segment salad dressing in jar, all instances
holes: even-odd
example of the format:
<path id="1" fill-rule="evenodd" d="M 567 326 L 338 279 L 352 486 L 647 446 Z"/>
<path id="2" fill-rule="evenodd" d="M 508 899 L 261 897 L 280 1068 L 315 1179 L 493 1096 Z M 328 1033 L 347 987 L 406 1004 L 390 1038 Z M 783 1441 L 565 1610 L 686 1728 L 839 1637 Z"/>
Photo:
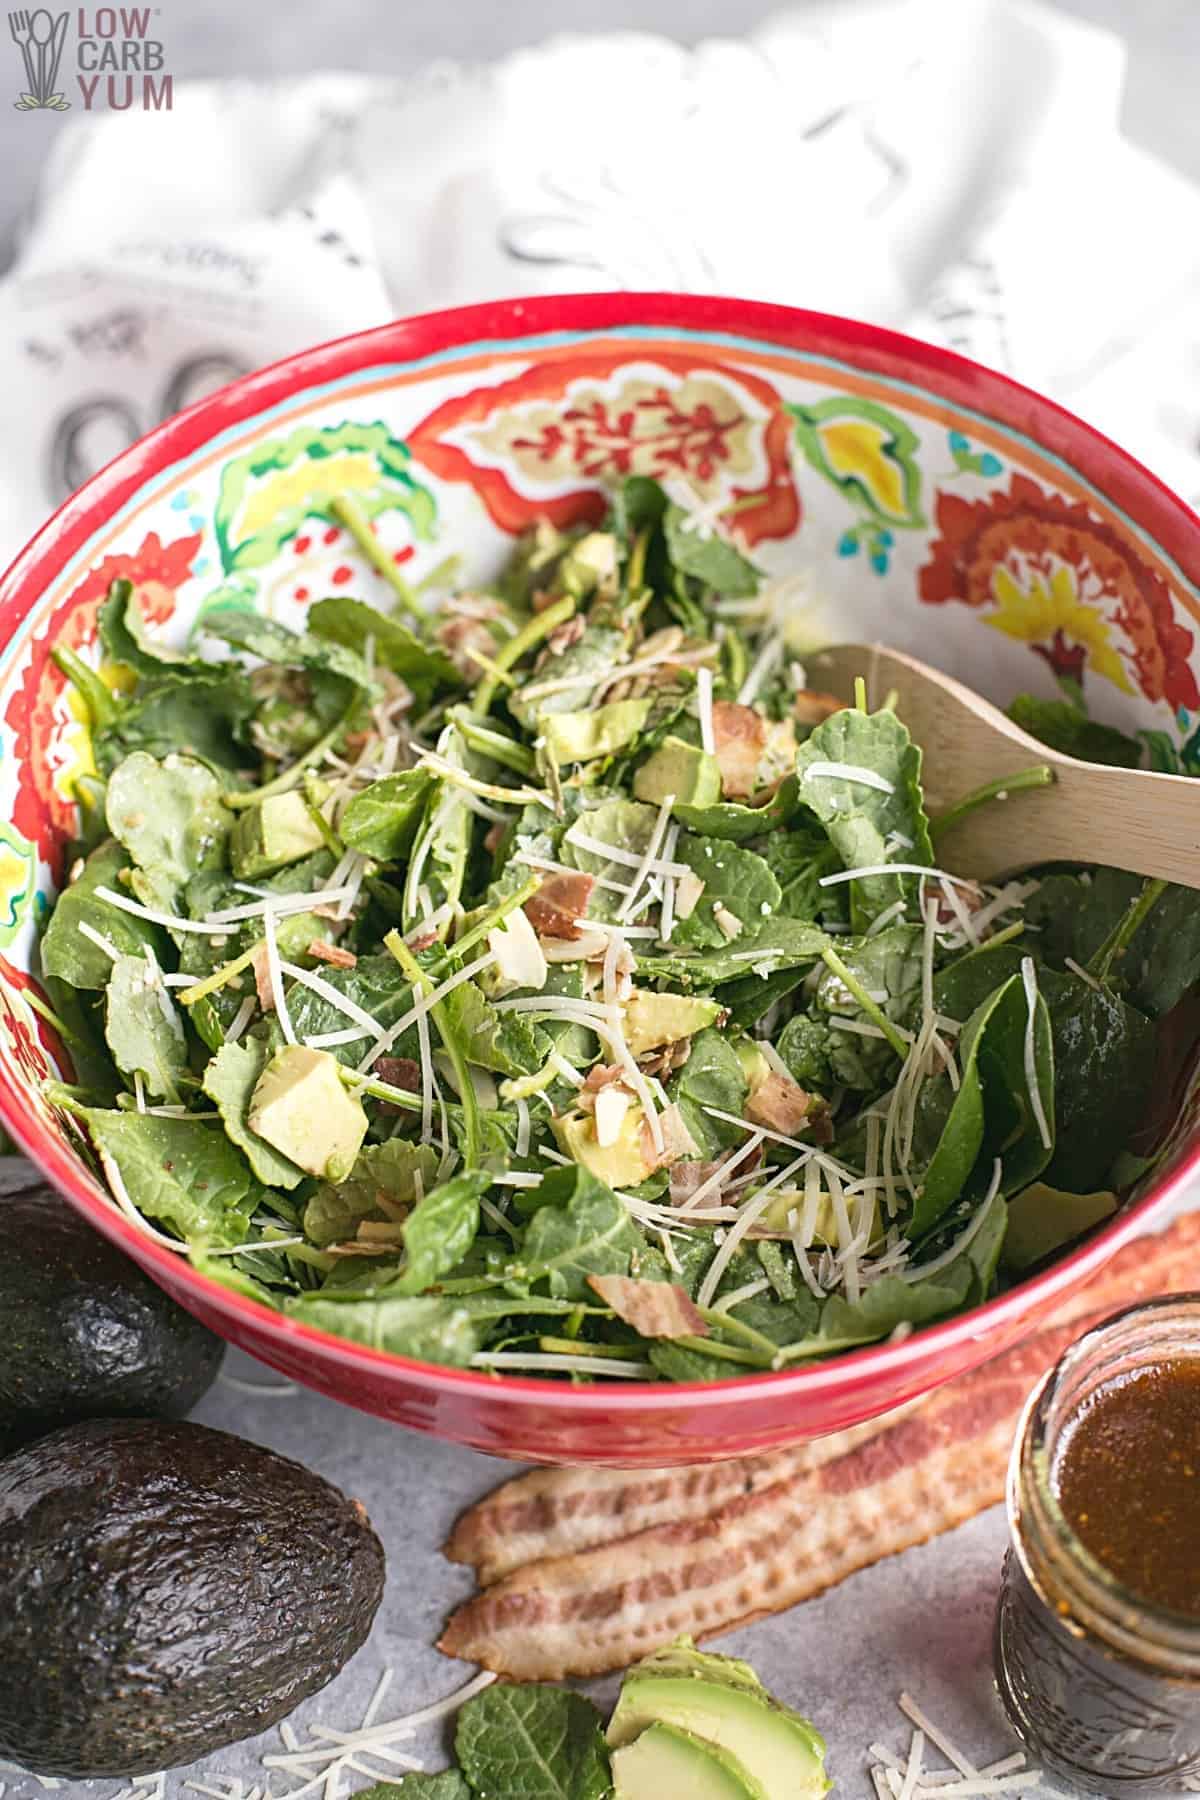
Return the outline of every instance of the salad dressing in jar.
<path id="1" fill-rule="evenodd" d="M 998 1688 L 1015 1730 L 1054 1786 L 1079 1795 L 1140 1798 L 1200 1784 L 1200 1294 L 1134 1307 L 1094 1329 L 1073 1346 L 1030 1400 L 1013 1450 L 1008 1497 L 1011 1537 L 997 1615 L 995 1653 Z"/>

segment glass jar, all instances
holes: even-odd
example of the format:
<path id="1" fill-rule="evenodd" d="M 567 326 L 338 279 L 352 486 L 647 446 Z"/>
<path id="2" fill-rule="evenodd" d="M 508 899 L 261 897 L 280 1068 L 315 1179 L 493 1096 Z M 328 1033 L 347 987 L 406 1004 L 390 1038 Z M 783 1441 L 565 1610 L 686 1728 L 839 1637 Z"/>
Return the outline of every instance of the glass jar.
<path id="1" fill-rule="evenodd" d="M 1055 1492 L 1056 1461 L 1069 1427 L 1096 1391 L 1134 1373 L 1200 1355 L 1200 1295 L 1176 1295 L 1123 1311 L 1086 1334 L 1066 1354 L 1029 1400 L 1016 1438 L 1008 1479 L 1007 1501 L 1011 1536 L 996 1617 L 995 1670 L 1000 1696 L 1018 1735 L 1051 1784 L 1070 1793 L 1112 1800 L 1200 1789 L 1200 1618 L 1159 1609 L 1121 1585 L 1088 1551 L 1066 1519 Z M 1196 1522 L 1196 1554 L 1200 1556 L 1200 1517 Z"/>

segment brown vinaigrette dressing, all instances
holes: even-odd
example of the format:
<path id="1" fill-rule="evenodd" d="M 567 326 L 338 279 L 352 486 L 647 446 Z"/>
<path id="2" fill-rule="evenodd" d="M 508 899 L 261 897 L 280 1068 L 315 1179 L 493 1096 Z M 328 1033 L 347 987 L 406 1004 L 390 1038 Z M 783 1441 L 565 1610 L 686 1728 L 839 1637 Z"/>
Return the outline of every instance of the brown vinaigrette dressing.
<path id="1" fill-rule="evenodd" d="M 1116 1580 L 1141 1599 L 1173 1611 L 1200 1618 L 1200 1359 L 1184 1358 L 1133 1371 L 1095 1392 L 1066 1431 L 1055 1461 L 1053 1483 L 1063 1513 L 1085 1548 Z"/>

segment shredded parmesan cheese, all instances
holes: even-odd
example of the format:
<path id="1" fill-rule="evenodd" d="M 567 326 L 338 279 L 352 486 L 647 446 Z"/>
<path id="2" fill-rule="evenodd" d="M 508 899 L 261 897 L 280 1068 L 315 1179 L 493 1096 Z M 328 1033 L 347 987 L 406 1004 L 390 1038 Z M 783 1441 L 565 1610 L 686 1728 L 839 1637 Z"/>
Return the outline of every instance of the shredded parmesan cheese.
<path id="1" fill-rule="evenodd" d="M 1031 1107 L 1044 1148 L 1050 1149 L 1053 1140 L 1042 1099 L 1037 1076 L 1035 1042 L 1036 1012 L 1038 997 L 1038 987 L 1032 957 L 1024 956 L 1021 963 L 1021 974 L 1027 1002 L 1028 1013 L 1024 1044 L 1024 1071 Z"/>
<path id="2" fill-rule="evenodd" d="M 841 779 L 891 795 L 895 792 L 894 785 L 884 777 L 867 768 L 833 760 L 815 760 L 805 767 L 803 779 L 806 783 L 813 779 Z"/>
<path id="3" fill-rule="evenodd" d="M 264 931 L 268 976 L 274 1009 L 288 1045 L 295 1045 L 297 1040 L 287 1007 L 273 915 L 268 911 L 263 915 Z"/>

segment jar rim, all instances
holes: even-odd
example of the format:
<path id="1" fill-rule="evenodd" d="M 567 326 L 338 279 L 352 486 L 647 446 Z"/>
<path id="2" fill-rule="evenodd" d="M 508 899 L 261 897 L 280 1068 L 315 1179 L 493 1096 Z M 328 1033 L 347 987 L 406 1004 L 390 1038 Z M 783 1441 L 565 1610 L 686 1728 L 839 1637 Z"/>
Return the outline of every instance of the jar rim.
<path id="1" fill-rule="evenodd" d="M 1011 1538 L 1028 1578 L 1039 1593 L 1044 1588 L 1027 1552 L 1032 1548 L 1054 1578 L 1078 1623 L 1127 1653 L 1143 1658 L 1166 1655 L 1190 1676 L 1200 1675 L 1200 1617 L 1162 1606 L 1121 1582 L 1086 1546 L 1066 1516 L 1052 1481 L 1055 1461 L 1051 1440 L 1067 1421 L 1053 1418 L 1053 1409 L 1065 1386 L 1096 1354 L 1129 1338 L 1142 1326 L 1151 1329 L 1200 1318 L 1200 1292 L 1191 1291 L 1133 1303 L 1091 1327 L 1067 1349 L 1029 1397 L 1017 1431 L 1010 1468 L 1007 1501 Z M 1200 1336 L 1193 1354 L 1200 1361 Z"/>

